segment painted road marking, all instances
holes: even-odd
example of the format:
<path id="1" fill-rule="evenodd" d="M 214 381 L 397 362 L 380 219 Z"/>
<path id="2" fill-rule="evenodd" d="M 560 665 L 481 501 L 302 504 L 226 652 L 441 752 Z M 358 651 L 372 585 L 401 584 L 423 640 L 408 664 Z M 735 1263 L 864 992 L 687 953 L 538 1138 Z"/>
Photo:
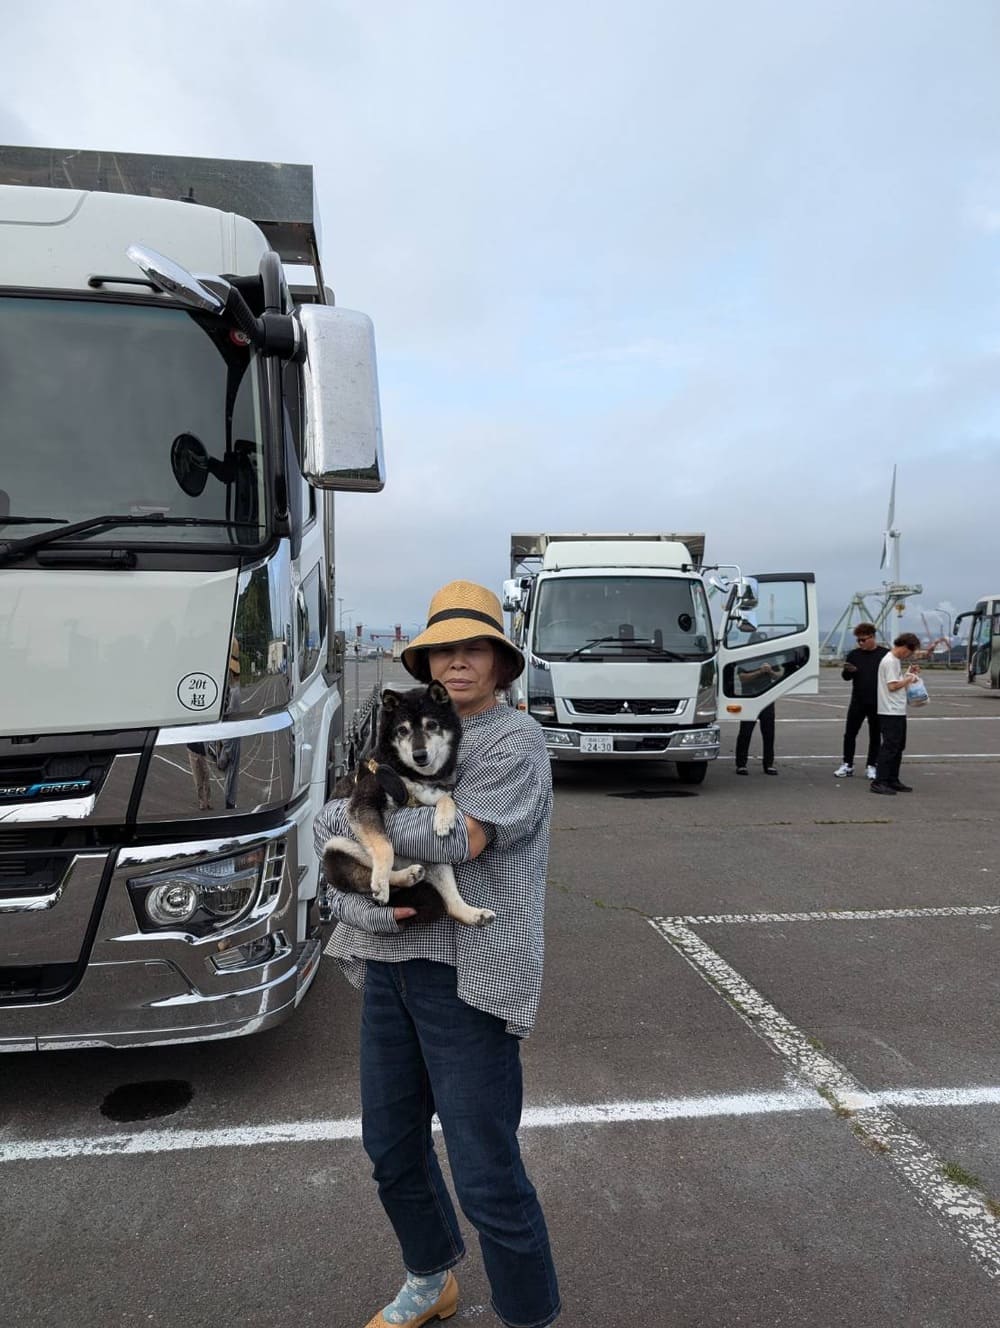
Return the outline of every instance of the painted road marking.
<path id="1" fill-rule="evenodd" d="M 824 921 L 856 921 L 961 917 L 1000 914 L 1000 906 L 983 905 L 979 906 L 952 906 L 932 908 L 861 910 L 832 910 L 809 912 L 701 915 L 672 919 L 686 926 L 693 926 Z"/>
<path id="2" fill-rule="evenodd" d="M 915 760 L 946 762 L 956 760 L 997 760 L 1000 756 L 1000 751 L 985 753 L 958 753 L 949 751 L 937 753 L 912 753 L 907 750 L 903 759 L 907 762 Z M 780 762 L 795 761 L 818 761 L 839 762 L 843 757 L 839 754 L 820 755 L 812 754 L 780 754 Z M 863 778 L 858 782 L 865 782 Z"/>
<path id="3" fill-rule="evenodd" d="M 361 1141 L 361 1123 L 359 1117 L 264 1124 L 200 1130 L 175 1128 L 93 1136 L 19 1140 L 7 1137 L 0 1141 L 0 1163 L 45 1161 L 114 1156 L 133 1156 L 223 1148 Z M 562 1104 L 524 1109 L 521 1129 L 564 1128 L 792 1114 L 830 1110 L 830 1101 L 812 1088 L 806 1086 L 779 1091 L 581 1104 Z M 1000 1085 L 985 1085 L 960 1088 L 900 1088 L 869 1092 L 859 1088 L 845 1090 L 844 1105 L 850 1111 L 874 1110 L 885 1107 L 940 1108 L 1000 1105 Z"/>
<path id="4" fill-rule="evenodd" d="M 1000 757 L 1000 751 L 988 752 L 970 753 L 960 752 L 916 753 L 905 752 L 904 759 L 908 761 L 915 761 L 946 762 L 955 760 L 994 761 Z M 787 760 L 842 759 L 838 756 L 834 758 L 822 758 L 807 754 L 797 757 L 782 758 Z"/>
<path id="5" fill-rule="evenodd" d="M 1000 721 L 1000 715 L 988 715 L 956 716 L 944 715 L 916 716 L 907 714 L 908 725 L 927 724 L 941 722 L 985 723 L 993 721 Z M 795 717 L 777 719 L 776 723 L 795 724 L 834 724 L 843 722 L 839 717 Z"/>
<path id="6" fill-rule="evenodd" d="M 948 1178 L 943 1163 L 905 1123 L 833 1058 L 824 1053 L 702 939 L 680 918 L 650 919 L 654 928 L 736 1011 L 746 1024 L 784 1061 L 796 1083 L 810 1084 L 838 1116 L 849 1117 L 854 1136 L 888 1163 L 911 1190 L 917 1201 L 965 1245 L 972 1257 L 992 1277 L 1000 1277 L 1000 1223 L 980 1193 Z"/>

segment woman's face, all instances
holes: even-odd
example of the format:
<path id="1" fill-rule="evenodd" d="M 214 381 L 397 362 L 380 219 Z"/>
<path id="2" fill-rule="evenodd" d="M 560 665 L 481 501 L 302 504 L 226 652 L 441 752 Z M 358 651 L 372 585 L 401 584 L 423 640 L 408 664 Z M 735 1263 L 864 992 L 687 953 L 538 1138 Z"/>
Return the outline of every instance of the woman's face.
<path id="1" fill-rule="evenodd" d="M 478 638 L 453 645 L 429 647 L 428 660 L 432 679 L 441 683 L 447 690 L 460 716 L 467 717 L 481 712 L 494 704 L 497 685 L 497 661 L 494 646 L 488 638 Z"/>

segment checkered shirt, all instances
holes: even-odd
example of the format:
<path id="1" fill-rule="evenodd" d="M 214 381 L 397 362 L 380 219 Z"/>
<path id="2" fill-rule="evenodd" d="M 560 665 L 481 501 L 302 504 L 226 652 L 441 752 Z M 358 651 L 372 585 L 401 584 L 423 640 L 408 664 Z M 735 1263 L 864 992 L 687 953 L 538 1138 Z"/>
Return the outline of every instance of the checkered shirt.
<path id="1" fill-rule="evenodd" d="M 552 802 L 551 768 L 541 729 L 534 720 L 503 703 L 464 719 L 454 798 L 459 810 L 483 824 L 490 840 L 481 855 L 467 862 L 469 843 L 464 817 L 459 816 L 452 834 L 442 838 L 433 831 L 434 808 L 404 808 L 386 815 L 386 827 L 398 855 L 418 861 L 453 863 L 460 894 L 470 906 L 493 909 L 496 920 L 482 929 L 456 923 L 447 917 L 431 924 L 399 927 L 388 907 L 377 906 L 367 895 L 333 891 L 333 910 L 337 923 L 327 948 L 354 986 L 363 986 L 365 959 L 394 963 L 418 957 L 456 966 L 458 997 L 471 1005 L 504 1020 L 508 1032 L 526 1038 L 535 1022 L 542 982 L 544 898 Z M 324 807 L 315 821 L 315 842 L 318 855 L 331 835 L 350 836 L 344 801 L 332 801 Z"/>

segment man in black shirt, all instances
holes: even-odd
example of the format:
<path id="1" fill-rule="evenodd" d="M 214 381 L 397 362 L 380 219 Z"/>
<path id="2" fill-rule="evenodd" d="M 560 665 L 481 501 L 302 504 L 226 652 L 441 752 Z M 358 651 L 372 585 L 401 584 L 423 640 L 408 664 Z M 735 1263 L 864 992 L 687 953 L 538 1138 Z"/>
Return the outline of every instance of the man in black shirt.
<path id="1" fill-rule="evenodd" d="M 852 692 L 847 714 L 843 742 L 843 763 L 835 772 L 835 778 L 852 777 L 856 738 L 864 720 L 868 722 L 868 745 L 866 777 L 874 780 L 880 741 L 880 727 L 877 706 L 877 684 L 879 664 L 888 652 L 887 648 L 876 643 L 876 627 L 870 623 L 860 623 L 853 629 L 857 647 L 847 655 L 841 677 L 852 682 Z"/>

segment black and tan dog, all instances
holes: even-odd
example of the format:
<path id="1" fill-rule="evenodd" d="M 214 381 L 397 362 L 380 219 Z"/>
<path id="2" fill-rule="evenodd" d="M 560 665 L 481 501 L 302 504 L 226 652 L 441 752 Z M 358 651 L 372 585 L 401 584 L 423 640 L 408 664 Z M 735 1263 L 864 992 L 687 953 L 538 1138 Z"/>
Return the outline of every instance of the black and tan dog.
<path id="1" fill-rule="evenodd" d="M 374 755 L 358 767 L 348 799 L 347 817 L 356 841 L 345 837 L 332 837 L 324 847 L 323 866 L 327 882 L 334 887 L 372 895 L 376 902 L 416 908 L 417 916 L 411 921 L 428 922 L 447 914 L 465 925 L 483 926 L 495 920 L 493 911 L 471 907 L 461 899 L 450 864 L 397 862 L 384 823 L 385 811 L 408 805 L 434 806 L 434 831 L 441 837 L 451 833 L 458 813 L 450 792 L 454 784 L 461 723 L 445 688 L 435 681 L 428 686 L 400 692 L 387 689 L 383 695 Z"/>

